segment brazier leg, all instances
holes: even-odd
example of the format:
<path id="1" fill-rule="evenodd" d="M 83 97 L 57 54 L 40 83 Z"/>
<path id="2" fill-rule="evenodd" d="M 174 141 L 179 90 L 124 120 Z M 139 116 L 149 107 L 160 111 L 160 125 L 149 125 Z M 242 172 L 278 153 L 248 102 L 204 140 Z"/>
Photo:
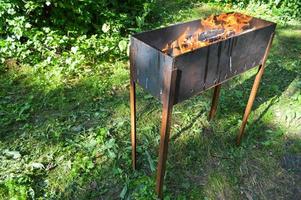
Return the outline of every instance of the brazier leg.
<path id="1" fill-rule="evenodd" d="M 136 90 L 136 86 L 134 80 L 133 81 L 131 77 L 130 84 L 130 102 L 131 120 L 131 135 L 132 153 L 132 166 L 135 171 L 136 167 Z"/>
<path id="2" fill-rule="evenodd" d="M 170 127 L 172 111 L 172 105 L 170 106 L 166 103 L 163 104 L 162 119 L 161 130 L 159 156 L 157 174 L 156 187 L 156 191 L 158 195 L 159 198 L 163 198 L 163 184 L 166 166 L 166 164 L 168 149 L 170 131 Z"/>
<path id="3" fill-rule="evenodd" d="M 264 71 L 264 66 L 260 65 L 259 68 L 259 70 L 257 74 L 251 91 L 247 105 L 245 109 L 245 111 L 242 122 L 239 132 L 239 134 L 237 138 L 237 145 L 240 145 L 241 141 L 242 138 L 244 133 L 245 127 L 253 105 L 256 95 L 259 85 L 262 75 Z"/>
<path id="4" fill-rule="evenodd" d="M 162 112 L 162 117 L 161 130 L 160 141 L 159 154 L 157 171 L 156 186 L 156 190 L 157 194 L 160 199 L 163 199 L 163 185 L 166 166 L 167 155 L 168 153 L 168 148 L 170 132 L 171 121 L 173 104 L 174 102 L 174 95 L 176 83 L 176 75 L 177 71 L 176 70 L 171 72 L 171 76 L 165 81 L 164 86 L 165 87 L 162 100 L 163 105 Z"/>
<path id="5" fill-rule="evenodd" d="M 240 145 L 242 137 L 243 137 L 245 128 L 247 123 L 248 118 L 250 114 L 257 92 L 259 87 L 260 81 L 264 72 L 266 62 L 267 58 L 272 42 L 274 36 L 274 32 L 271 36 L 267 47 L 263 58 L 262 63 L 259 67 L 259 69 L 255 78 L 253 85 L 245 111 L 239 133 L 237 137 L 237 142 L 236 140 L 237 145 Z"/>
<path id="6" fill-rule="evenodd" d="M 211 105 L 211 108 L 208 119 L 211 120 L 212 120 L 216 113 L 217 109 L 219 96 L 221 87 L 221 84 L 219 84 L 214 87 L 214 91 Z"/>

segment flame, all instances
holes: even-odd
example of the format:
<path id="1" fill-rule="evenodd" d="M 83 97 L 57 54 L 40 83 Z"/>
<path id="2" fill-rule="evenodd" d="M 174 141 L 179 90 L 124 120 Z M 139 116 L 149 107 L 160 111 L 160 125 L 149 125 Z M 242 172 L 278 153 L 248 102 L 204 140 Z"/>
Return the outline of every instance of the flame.
<path id="1" fill-rule="evenodd" d="M 251 21 L 252 17 L 237 13 L 224 14 L 226 13 L 215 16 L 212 15 L 204 20 L 201 21 L 200 27 L 195 31 L 191 32 L 190 27 L 187 27 L 177 39 L 170 42 L 166 44 L 162 50 L 164 52 L 175 56 L 180 54 L 194 50 L 194 49 L 209 45 L 209 44 L 214 42 L 219 41 L 235 34 L 238 34 L 244 31 L 245 29 L 250 28 L 249 22 Z"/>
<path id="2" fill-rule="evenodd" d="M 202 26 L 206 29 L 204 30 L 213 29 L 217 29 L 222 28 L 222 25 L 221 24 L 217 24 L 215 20 L 213 15 L 212 15 L 206 19 L 202 21 L 201 22 Z"/>
<path id="3" fill-rule="evenodd" d="M 222 14 L 218 16 L 217 17 L 217 21 L 221 22 L 223 25 L 224 29 L 228 30 L 229 31 L 233 31 L 236 33 L 240 33 L 243 29 L 244 27 L 249 26 L 249 21 L 253 18 L 249 16 L 248 16 L 238 13 L 233 13 L 231 14 Z"/>

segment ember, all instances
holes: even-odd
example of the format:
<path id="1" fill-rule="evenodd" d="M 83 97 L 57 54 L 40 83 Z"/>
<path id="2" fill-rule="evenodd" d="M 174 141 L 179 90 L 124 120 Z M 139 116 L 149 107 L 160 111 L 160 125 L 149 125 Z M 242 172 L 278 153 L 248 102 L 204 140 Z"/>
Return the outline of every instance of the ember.
<path id="1" fill-rule="evenodd" d="M 242 33 L 244 31 L 251 28 L 249 23 L 252 17 L 248 16 L 238 13 L 226 13 L 228 14 L 223 14 L 216 16 L 212 15 L 206 19 L 202 21 L 198 30 L 191 33 L 190 29 L 188 28 L 176 39 L 167 44 L 162 50 L 165 53 L 174 56 L 176 56 L 210 44 L 227 38 L 236 34 Z"/>

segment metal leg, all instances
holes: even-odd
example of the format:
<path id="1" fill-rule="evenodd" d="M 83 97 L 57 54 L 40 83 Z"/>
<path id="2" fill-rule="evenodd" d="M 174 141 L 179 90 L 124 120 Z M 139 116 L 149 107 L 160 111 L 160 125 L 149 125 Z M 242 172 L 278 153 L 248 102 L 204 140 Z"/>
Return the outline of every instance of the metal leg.
<path id="1" fill-rule="evenodd" d="M 214 92 L 211 105 L 211 108 L 208 119 L 211 120 L 212 120 L 216 113 L 217 109 L 219 96 L 221 87 L 221 84 L 219 84 L 214 87 Z"/>
<path id="2" fill-rule="evenodd" d="M 274 35 L 274 33 L 273 32 L 270 39 L 266 50 L 264 55 L 262 64 L 259 67 L 259 69 L 255 78 L 251 92 L 249 98 L 245 111 L 242 122 L 237 139 L 237 145 L 240 145 L 244 132 L 246 124 L 252 108 L 256 95 L 257 92 L 259 87 L 260 81 L 264 72 L 266 62 L 267 58 L 272 42 Z"/>
<path id="3" fill-rule="evenodd" d="M 136 168 L 136 92 L 135 90 L 136 88 L 134 80 L 133 81 L 131 76 L 130 85 L 130 102 L 131 120 L 131 135 L 132 153 L 132 166 L 135 171 Z"/>
<path id="4" fill-rule="evenodd" d="M 131 134 L 132 152 L 132 166 L 135 171 L 136 168 L 136 97 L 135 90 L 136 88 L 135 83 L 132 79 L 131 81 L 130 84 L 130 101 L 131 119 Z"/>
<path id="5" fill-rule="evenodd" d="M 162 100 L 163 102 L 162 116 L 161 133 L 160 139 L 159 156 L 157 172 L 156 187 L 156 192 L 158 196 L 158 198 L 163 199 L 163 185 L 166 166 L 166 164 L 168 149 L 170 130 L 172 111 L 174 100 L 174 94 L 176 82 L 176 74 L 177 70 L 171 72 L 171 74 L 170 78 L 166 78 L 165 87 Z"/>

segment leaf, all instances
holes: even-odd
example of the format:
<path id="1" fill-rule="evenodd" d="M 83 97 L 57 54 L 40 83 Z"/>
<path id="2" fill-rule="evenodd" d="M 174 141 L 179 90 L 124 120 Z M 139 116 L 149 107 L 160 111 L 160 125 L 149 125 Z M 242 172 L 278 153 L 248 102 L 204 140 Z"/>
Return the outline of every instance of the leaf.
<path id="1" fill-rule="evenodd" d="M 108 153 L 109 158 L 113 159 L 116 158 L 116 155 L 113 151 L 109 150 Z"/>
<path id="2" fill-rule="evenodd" d="M 69 171 L 72 167 L 72 163 L 71 160 L 68 160 L 65 164 L 66 167 Z"/>
<path id="3" fill-rule="evenodd" d="M 97 144 L 97 141 L 94 139 L 92 139 L 84 146 L 89 149 L 94 149 Z"/>
<path id="4" fill-rule="evenodd" d="M 115 145 L 115 139 L 113 138 L 111 138 L 108 142 L 107 141 L 105 145 L 106 149 L 110 149 L 114 147 Z"/>
<path id="5" fill-rule="evenodd" d="M 34 169 L 44 169 L 45 168 L 43 164 L 41 163 L 31 163 L 31 167 Z"/>
<path id="6" fill-rule="evenodd" d="M 246 191 L 245 192 L 246 196 L 248 200 L 253 200 L 253 199 L 250 193 Z"/>
<path id="7" fill-rule="evenodd" d="M 92 161 L 87 164 L 87 168 L 90 169 L 94 168 L 94 163 Z"/>
<path id="8" fill-rule="evenodd" d="M 121 51 L 122 51 L 126 50 L 127 46 L 127 42 L 125 40 L 121 40 L 118 44 L 118 46 L 120 50 Z"/>
<path id="9" fill-rule="evenodd" d="M 14 151 L 4 150 L 3 154 L 7 157 L 15 159 L 17 159 L 21 157 L 21 153 L 20 155 L 19 151 Z"/>
<path id="10" fill-rule="evenodd" d="M 149 100 L 147 99 L 152 99 L 153 97 L 154 96 L 148 94 L 144 96 L 144 99 Z"/>
<path id="11" fill-rule="evenodd" d="M 119 196 L 120 196 L 121 199 L 124 199 L 128 189 L 127 186 L 128 185 L 125 185 L 121 192 Z"/>
<path id="12" fill-rule="evenodd" d="M 84 129 L 83 125 L 77 125 L 79 126 L 75 126 L 70 129 L 75 132 L 79 132 L 83 130 Z"/>
<path id="13" fill-rule="evenodd" d="M 25 112 L 23 111 L 27 111 L 27 110 L 31 108 L 29 107 L 31 107 L 29 103 L 26 103 L 20 110 L 18 115 L 20 119 L 21 115 Z"/>
<path id="14" fill-rule="evenodd" d="M 275 0 L 274 4 L 276 5 L 274 6 L 278 6 L 278 4 L 282 1 L 280 0 Z"/>
<path id="15" fill-rule="evenodd" d="M 71 52 L 74 54 L 76 54 L 77 50 L 78 52 L 78 47 L 76 46 L 72 47 L 71 48 Z"/>
<path id="16" fill-rule="evenodd" d="M 102 31 L 105 33 L 107 33 L 110 29 L 110 25 L 109 25 L 105 23 L 104 23 L 102 27 Z"/>
<path id="17" fill-rule="evenodd" d="M 155 168 L 153 160 L 150 155 L 148 151 L 145 152 L 145 153 L 147 157 L 150 168 L 153 173 L 155 170 Z"/>

